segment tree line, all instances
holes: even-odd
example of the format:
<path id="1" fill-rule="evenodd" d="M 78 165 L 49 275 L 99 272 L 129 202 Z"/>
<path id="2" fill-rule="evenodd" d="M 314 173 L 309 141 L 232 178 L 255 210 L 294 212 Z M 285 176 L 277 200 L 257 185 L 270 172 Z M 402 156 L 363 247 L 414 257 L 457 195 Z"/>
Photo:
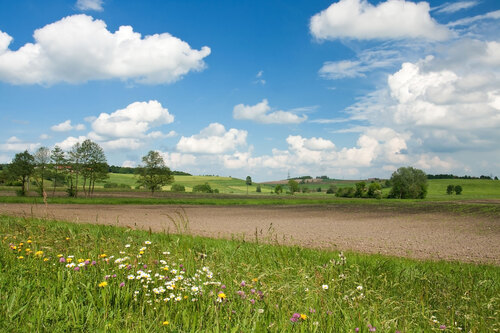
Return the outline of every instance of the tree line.
<path id="1" fill-rule="evenodd" d="M 108 177 L 108 165 L 103 149 L 96 143 L 88 139 L 81 143 L 77 143 L 67 152 L 63 151 L 59 146 L 55 146 L 52 150 L 46 147 L 41 147 L 35 151 L 33 155 L 26 150 L 16 154 L 12 161 L 2 173 L 3 182 L 9 183 L 14 183 L 19 182 L 22 188 L 16 193 L 21 196 L 25 196 L 29 190 L 30 183 L 34 183 L 36 187 L 36 191 L 42 196 L 46 196 L 46 190 L 50 190 L 45 185 L 45 180 L 52 180 L 52 187 L 51 189 L 54 195 L 57 187 L 63 185 L 67 186 L 66 191 L 70 196 L 78 197 L 80 186 L 85 197 L 90 197 L 94 194 L 95 183 L 103 180 Z"/>

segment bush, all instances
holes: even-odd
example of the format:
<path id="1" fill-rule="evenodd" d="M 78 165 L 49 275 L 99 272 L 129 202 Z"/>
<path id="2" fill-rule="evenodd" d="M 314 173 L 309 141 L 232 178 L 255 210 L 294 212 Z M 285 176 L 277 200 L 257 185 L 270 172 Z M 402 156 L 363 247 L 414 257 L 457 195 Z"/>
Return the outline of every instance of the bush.
<path id="1" fill-rule="evenodd" d="M 274 191 L 277 194 L 279 194 L 283 192 L 283 189 L 282 185 L 279 184 L 275 186 Z"/>
<path id="2" fill-rule="evenodd" d="M 211 187 L 208 183 L 204 183 L 206 184 L 202 184 L 196 185 L 194 186 L 192 191 L 194 192 L 207 193 L 213 193 L 213 191 Z"/>
<path id="3" fill-rule="evenodd" d="M 214 188 L 213 193 L 219 193 L 219 189 L 215 189 Z"/>
<path id="4" fill-rule="evenodd" d="M 174 183 L 171 187 L 171 191 L 174 192 L 185 192 L 185 186 L 180 184 Z"/>
<path id="5" fill-rule="evenodd" d="M 26 196 L 26 191 L 23 190 L 23 189 L 19 189 L 14 192 L 16 192 L 16 196 Z"/>
<path id="6" fill-rule="evenodd" d="M 261 184 L 257 185 L 256 190 L 256 192 L 261 193 L 261 185 L 259 185 Z"/>
<path id="7" fill-rule="evenodd" d="M 301 190 L 302 193 L 308 193 L 309 191 L 310 190 L 306 187 L 302 187 Z"/>
<path id="8" fill-rule="evenodd" d="M 315 190 L 318 192 L 322 192 L 322 188 L 320 187 L 319 187 Z"/>
<path id="9" fill-rule="evenodd" d="M 390 198 L 409 199 L 422 199 L 426 197 L 428 187 L 426 174 L 421 170 L 410 167 L 404 167 L 400 168 L 392 174 L 390 181 L 392 183 L 392 187 L 389 196 Z"/>
<path id="10" fill-rule="evenodd" d="M 336 186 L 332 184 L 327 190 L 326 193 L 329 194 L 333 194 L 337 192 L 337 188 Z"/>
<path id="11" fill-rule="evenodd" d="M 454 186 L 452 185 L 448 185 L 446 191 L 447 194 L 450 195 L 452 194 L 454 190 Z"/>
<path id="12" fill-rule="evenodd" d="M 380 183 L 376 182 L 373 182 L 368 186 L 367 195 L 370 198 L 374 198 L 381 199 L 382 195 L 382 190 L 381 192 L 382 187 Z"/>
<path id="13" fill-rule="evenodd" d="M 342 197 L 353 198 L 355 194 L 355 189 L 351 187 L 347 187 L 343 188 L 339 188 L 336 192 L 336 196 L 338 197 Z"/>
<path id="14" fill-rule="evenodd" d="M 456 185 L 454 188 L 454 190 L 456 194 L 456 195 L 460 195 L 461 194 L 463 189 L 462 188 L 460 185 Z"/>
<path id="15" fill-rule="evenodd" d="M 366 190 L 366 183 L 363 181 L 355 184 L 355 191 L 354 196 L 358 198 L 362 198 L 363 197 Z"/>

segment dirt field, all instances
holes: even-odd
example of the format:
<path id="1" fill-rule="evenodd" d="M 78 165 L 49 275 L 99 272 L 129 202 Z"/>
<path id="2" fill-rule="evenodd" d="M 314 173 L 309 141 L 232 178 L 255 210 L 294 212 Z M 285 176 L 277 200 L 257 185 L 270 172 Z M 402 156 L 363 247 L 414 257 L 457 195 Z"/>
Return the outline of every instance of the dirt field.
<path id="1" fill-rule="evenodd" d="M 283 244 L 295 244 L 310 247 L 346 250 L 368 253 L 376 253 L 415 258 L 456 260 L 465 262 L 486 263 L 500 265 L 500 217 L 473 217 L 433 211 L 429 212 L 387 209 L 386 207 L 342 206 L 255 206 L 184 206 L 185 212 L 189 220 L 189 227 L 192 234 L 212 237 L 244 239 L 250 241 L 271 241 Z M 74 222 L 84 222 L 125 226 L 137 229 L 148 229 L 175 232 L 175 227 L 167 215 L 174 216 L 176 211 L 181 211 L 179 207 L 168 205 L 137 206 L 127 205 L 61 205 L 53 204 L 47 207 L 41 205 L 35 206 L 27 204 L 0 204 L 0 214 L 43 217 Z"/>

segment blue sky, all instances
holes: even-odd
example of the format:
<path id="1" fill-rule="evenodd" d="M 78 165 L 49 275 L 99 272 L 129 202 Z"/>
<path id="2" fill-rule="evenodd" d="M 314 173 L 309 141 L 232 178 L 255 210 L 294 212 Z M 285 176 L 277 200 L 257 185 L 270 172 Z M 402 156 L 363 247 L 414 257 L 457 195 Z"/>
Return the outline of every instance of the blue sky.
<path id="1" fill-rule="evenodd" d="M 0 1 L 0 163 L 8 163 L 17 152 L 58 145 L 67 151 L 76 142 L 89 138 L 104 147 L 110 165 L 137 166 L 148 150 L 159 150 L 170 168 L 198 174 L 213 174 L 240 177 L 250 175 L 257 181 L 284 179 L 289 171 L 292 176 L 308 175 L 350 179 L 389 176 L 397 167 L 410 165 L 431 173 L 452 173 L 462 175 L 498 174 L 500 165 L 500 3 L 494 0 L 442 1 L 415 2 L 402 0 L 376 1 L 349 0 L 333 1 L 138 1 L 112 0 L 36 1 Z"/>

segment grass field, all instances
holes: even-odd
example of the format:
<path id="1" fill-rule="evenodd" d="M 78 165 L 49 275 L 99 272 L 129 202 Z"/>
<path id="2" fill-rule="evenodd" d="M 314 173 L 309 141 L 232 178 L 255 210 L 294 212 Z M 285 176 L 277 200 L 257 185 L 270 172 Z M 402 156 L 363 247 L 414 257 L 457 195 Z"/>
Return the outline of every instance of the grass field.
<path id="1" fill-rule="evenodd" d="M 0 251 L 0 327 L 2 331 L 114 331 L 189 332 L 197 331 L 224 332 L 355 332 L 357 328 L 362 332 L 428 332 L 445 330 L 451 332 L 491 332 L 500 330 L 500 268 L 451 262 L 427 262 L 372 255 L 332 252 L 265 244 L 209 239 L 185 235 L 157 234 L 107 226 L 79 225 L 60 222 L 6 217 L 0 217 L 1 246 Z M 174 218 L 180 232 L 189 226 L 179 218 Z"/>

